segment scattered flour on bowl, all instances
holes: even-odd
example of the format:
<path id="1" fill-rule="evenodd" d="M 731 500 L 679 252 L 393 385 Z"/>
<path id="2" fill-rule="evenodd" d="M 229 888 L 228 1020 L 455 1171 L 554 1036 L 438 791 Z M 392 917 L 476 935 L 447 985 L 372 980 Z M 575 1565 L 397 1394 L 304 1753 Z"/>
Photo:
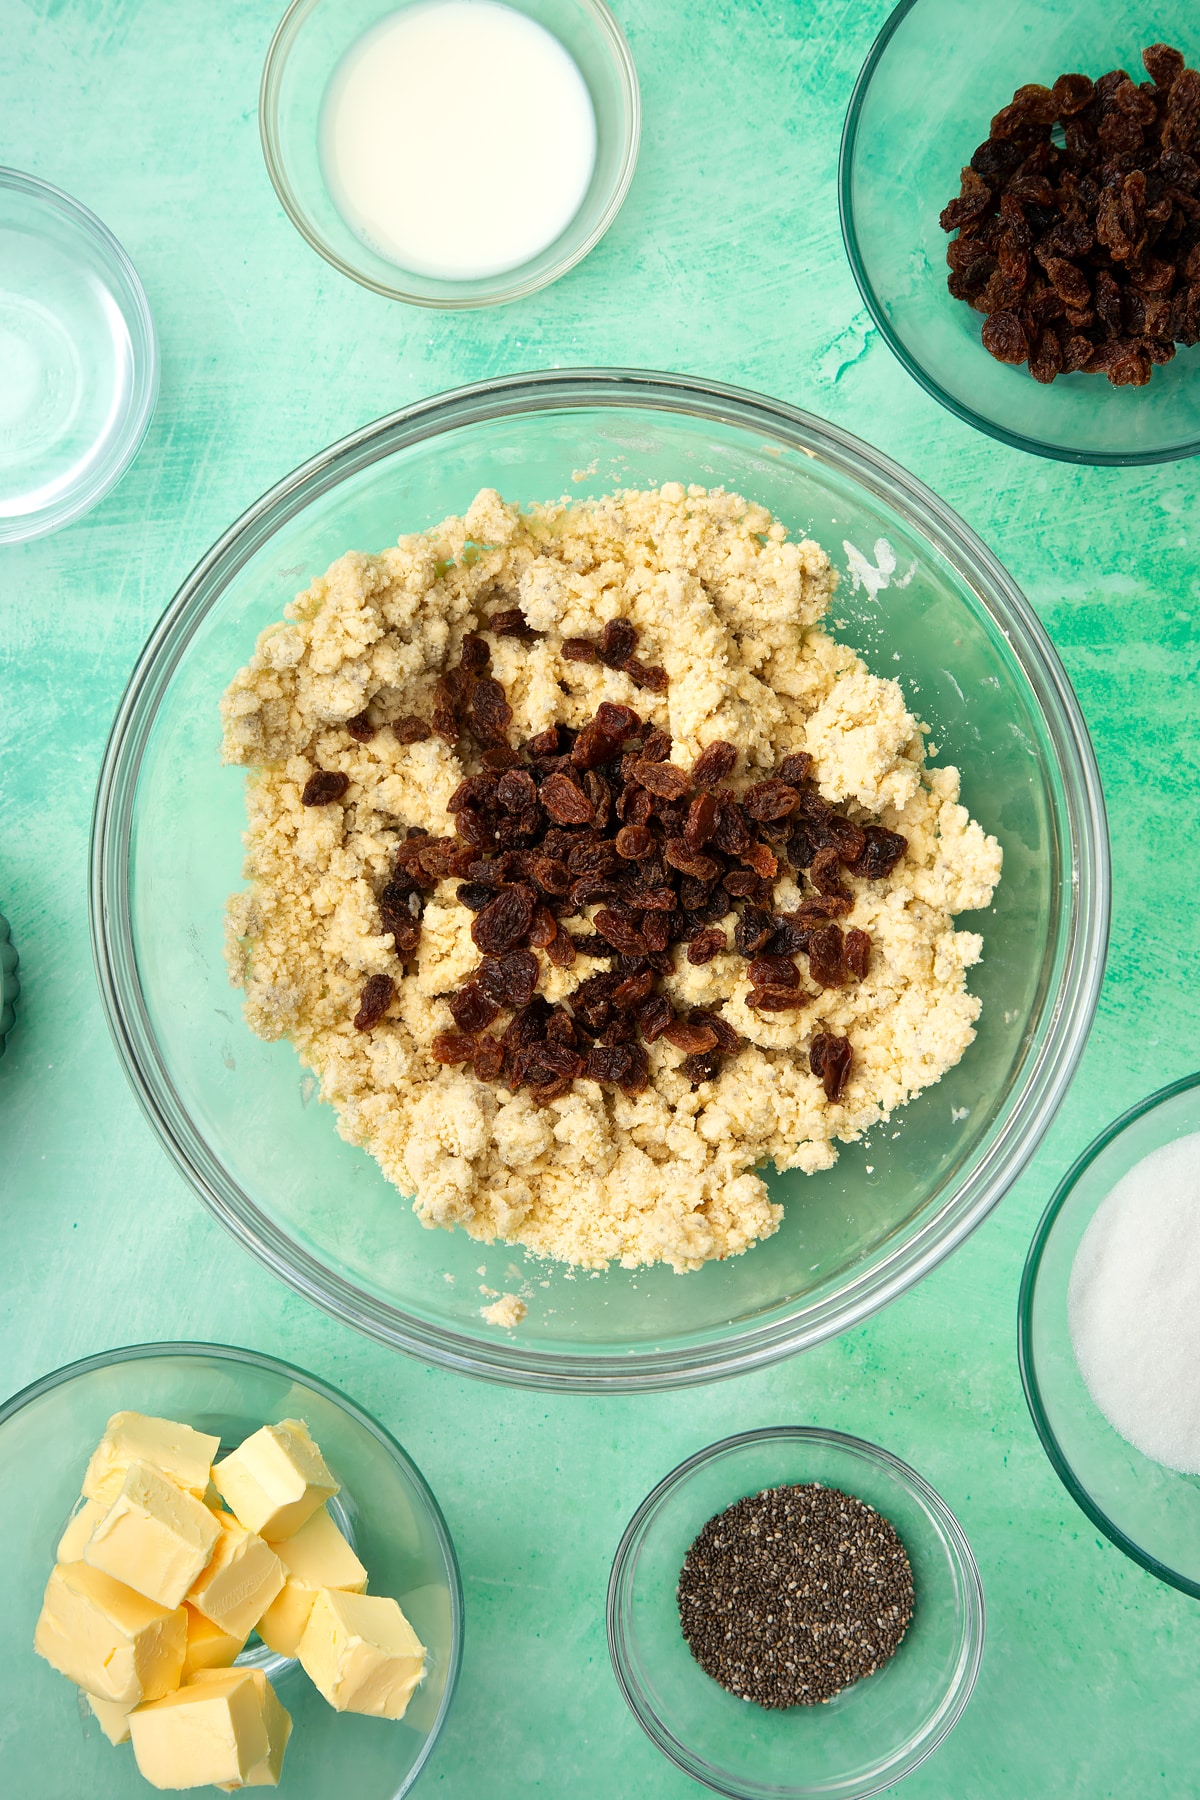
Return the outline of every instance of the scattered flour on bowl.
<path id="1" fill-rule="evenodd" d="M 484 489 L 466 512 L 377 555 L 346 553 L 269 627 L 222 701 L 225 760 L 248 766 L 246 888 L 228 902 L 228 963 L 252 1029 L 265 1038 L 287 1037 L 318 1076 L 345 1139 L 366 1146 L 427 1225 L 453 1227 L 592 1269 L 666 1262 L 681 1272 L 740 1252 L 777 1229 L 783 1210 L 770 1200 L 759 1166 L 819 1172 L 836 1161 L 836 1142 L 855 1139 L 953 1067 L 972 1040 L 980 1002 L 968 992 L 964 973 L 982 954 L 979 934 L 954 929 L 954 914 L 988 905 L 1000 873 L 1001 849 L 960 806 L 958 770 L 925 768 L 923 737 L 896 681 L 879 678 L 821 627 L 835 581 L 827 555 L 813 541 L 791 542 L 766 510 L 727 492 L 669 486 L 522 512 Z M 678 948 L 662 987 L 677 1008 L 719 1011 L 747 1041 L 712 1080 L 693 1085 L 665 1038 L 648 1047 L 651 1087 L 631 1099 L 583 1078 L 548 1106 L 432 1060 L 430 1041 L 453 1023 L 445 999 L 478 965 L 469 913 L 446 880 L 426 903 L 420 949 L 381 1026 L 361 1033 L 352 1024 L 366 978 L 400 971 L 375 903 L 407 827 L 445 834 L 448 798 L 477 763 L 436 738 L 403 746 L 388 729 L 357 743 L 344 726 L 367 708 L 374 723 L 431 711 L 434 685 L 469 631 L 483 631 L 512 710 L 515 742 L 557 723 L 581 726 L 604 700 L 627 704 L 673 737 L 672 760 L 687 770 L 707 744 L 724 738 L 740 748 L 739 779 L 760 780 L 790 751 L 811 753 L 821 795 L 852 819 L 904 833 L 909 849 L 891 877 L 873 882 L 847 875 L 855 910 L 841 922 L 871 935 L 870 969 L 856 985 L 818 990 L 801 1013 L 753 1013 L 746 1005 L 745 962 L 731 951 L 693 967 Z M 666 667 L 670 688 L 660 696 L 636 689 L 627 673 L 561 657 L 561 643 L 620 617 L 637 627 L 643 660 Z M 854 1054 L 849 1083 L 833 1104 L 809 1066 L 808 1043 L 817 1031 L 848 1037 Z M 349 785 L 340 802 L 303 807 L 300 792 L 315 769 L 344 773 Z M 518 605 L 538 636 L 530 642 L 485 631 L 486 611 Z M 592 968 L 555 969 L 539 950 L 540 990 L 554 1004 Z M 790 876 L 777 884 L 775 906 L 794 909 L 800 894 Z"/>
<path id="2" fill-rule="evenodd" d="M 1193 1133 L 1155 1150 L 1126 1173 L 1094 1213 L 1075 1254 L 1068 1290 L 1068 1322 L 1076 1359 L 1093 1400 L 1115 1430 L 1143 1454 L 1173 1470 L 1200 1475 L 1200 1133 Z"/>

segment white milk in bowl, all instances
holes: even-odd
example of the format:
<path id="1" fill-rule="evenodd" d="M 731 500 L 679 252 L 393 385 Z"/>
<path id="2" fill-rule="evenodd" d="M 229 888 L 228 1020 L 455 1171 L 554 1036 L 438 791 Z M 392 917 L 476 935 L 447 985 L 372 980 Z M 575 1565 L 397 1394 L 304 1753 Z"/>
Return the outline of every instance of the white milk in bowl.
<path id="1" fill-rule="evenodd" d="M 558 39 L 532 19 L 497 0 L 428 0 L 388 15 L 351 46 L 333 75 L 323 103 L 320 146 L 326 182 L 340 212 L 357 235 L 383 258 L 427 277 L 466 281 L 515 269 L 552 244 L 576 214 L 590 183 L 596 156 L 596 122 L 591 97 L 578 67 Z"/>

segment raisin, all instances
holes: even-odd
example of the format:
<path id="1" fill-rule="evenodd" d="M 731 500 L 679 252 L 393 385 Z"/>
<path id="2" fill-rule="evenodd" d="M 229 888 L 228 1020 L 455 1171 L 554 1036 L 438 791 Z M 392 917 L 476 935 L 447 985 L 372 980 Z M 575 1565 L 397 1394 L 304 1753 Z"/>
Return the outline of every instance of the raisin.
<path id="1" fill-rule="evenodd" d="M 860 980 L 866 976 L 868 970 L 871 948 L 871 939 L 868 933 L 854 927 L 845 934 L 844 951 L 845 962 L 853 975 Z"/>
<path id="2" fill-rule="evenodd" d="M 723 796 L 719 798 L 717 823 L 712 837 L 717 847 L 726 855 L 740 856 L 750 847 L 751 835 L 744 815 L 739 805 L 730 798 Z"/>
<path id="3" fill-rule="evenodd" d="M 636 781 L 651 794 L 669 801 L 677 800 L 687 792 L 690 785 L 689 777 L 674 764 L 662 761 L 647 761 L 644 757 L 636 763 L 634 772 Z"/>
<path id="4" fill-rule="evenodd" d="M 478 979 L 489 996 L 501 1004 L 516 1008 L 525 1006 L 533 998 L 539 975 L 539 965 L 532 951 L 523 948 L 508 953 L 498 958 L 485 958 L 480 970 Z"/>
<path id="5" fill-rule="evenodd" d="M 1178 50 L 1161 43 L 1155 43 L 1143 50 L 1141 60 L 1151 78 L 1159 89 L 1167 91 L 1184 69 L 1184 58 Z"/>
<path id="6" fill-rule="evenodd" d="M 495 1082 L 499 1077 L 504 1063 L 504 1051 L 500 1041 L 484 1033 L 478 1040 L 473 1059 L 474 1072 L 479 1080 L 486 1082 Z"/>
<path id="7" fill-rule="evenodd" d="M 798 988 L 752 988 L 745 998 L 745 1005 L 752 1010 L 767 1012 L 798 1010 L 809 1004 L 811 996 Z"/>
<path id="8" fill-rule="evenodd" d="M 799 800 L 798 791 L 781 780 L 769 780 L 753 785 L 742 794 L 741 803 L 744 810 L 751 818 L 761 822 L 785 818 L 796 810 Z"/>
<path id="9" fill-rule="evenodd" d="M 305 807 L 323 806 L 342 799 L 350 785 L 350 777 L 340 772 L 317 770 L 307 778 L 301 796 L 301 802 Z"/>
<path id="10" fill-rule="evenodd" d="M 813 757 L 805 752 L 793 752 L 784 758 L 777 773 L 777 778 L 792 787 L 797 788 L 810 778 L 814 763 Z"/>
<path id="11" fill-rule="evenodd" d="M 1047 327 L 1039 332 L 1029 358 L 1029 372 L 1034 379 L 1043 384 L 1050 384 L 1062 370 L 1064 362 L 1061 342 L 1051 328 Z"/>
<path id="12" fill-rule="evenodd" d="M 750 964 L 746 973 L 747 980 L 754 986 L 785 989 L 800 987 L 800 975 L 795 963 L 787 957 L 767 954 L 756 957 Z"/>
<path id="13" fill-rule="evenodd" d="M 827 1101 L 835 1102 L 840 1098 L 849 1075 L 852 1059 L 852 1051 L 848 1039 L 821 1031 L 813 1037 L 810 1047 L 810 1066 L 812 1073 L 822 1080 Z"/>
<path id="14" fill-rule="evenodd" d="M 738 919 L 734 932 L 735 947 L 742 956 L 748 959 L 755 955 L 771 937 L 775 929 L 775 922 L 772 915 L 756 907 L 746 905 Z"/>
<path id="15" fill-rule="evenodd" d="M 502 775 L 496 787 L 495 794 L 496 801 L 508 812 L 516 814 L 537 802 L 537 789 L 532 777 L 526 769 L 512 768 Z"/>
<path id="16" fill-rule="evenodd" d="M 478 1048 L 475 1039 L 471 1036 L 455 1032 L 438 1033 L 432 1039 L 430 1050 L 434 1061 L 443 1064 L 452 1065 L 470 1062 L 474 1057 Z"/>
<path id="17" fill-rule="evenodd" d="M 758 877 L 752 869 L 731 869 L 728 874 L 722 877 L 721 884 L 727 894 L 731 894 L 741 900 L 748 900 L 751 895 L 758 892 Z"/>
<path id="18" fill-rule="evenodd" d="M 851 866 L 851 872 L 861 878 L 871 880 L 882 879 L 891 874 L 907 850 L 908 840 L 902 835 L 873 824 L 863 827 L 866 842 L 862 854 Z"/>
<path id="19" fill-rule="evenodd" d="M 463 1033 L 476 1033 L 488 1025 L 497 1017 L 499 1008 L 496 1002 L 486 994 L 477 981 L 470 981 L 449 997 L 447 1002 L 456 1026 Z"/>
<path id="20" fill-rule="evenodd" d="M 698 1009 L 689 1013 L 689 1024 L 706 1026 L 713 1031 L 716 1037 L 716 1047 L 727 1054 L 738 1054 L 743 1047 L 743 1040 L 730 1024 L 719 1015 Z"/>
<path id="21" fill-rule="evenodd" d="M 595 810 L 592 803 L 570 777 L 562 773 L 555 773 L 546 778 L 539 791 L 539 800 L 546 813 L 556 823 L 566 825 L 588 824 L 593 820 Z"/>
<path id="22" fill-rule="evenodd" d="M 376 974 L 368 978 L 361 993 L 359 1005 L 353 1021 L 354 1027 L 360 1032 L 372 1029 L 380 1022 L 395 996 L 395 984 L 390 975 Z"/>
<path id="23" fill-rule="evenodd" d="M 574 938 L 559 925 L 553 939 L 545 946 L 548 959 L 554 966 L 562 968 L 572 967 L 576 959 L 576 946 Z"/>
<path id="24" fill-rule="evenodd" d="M 640 909 L 655 912 L 669 912 L 675 909 L 679 902 L 675 891 L 667 884 L 653 887 L 636 886 L 626 891 L 629 903 Z"/>
<path id="25" fill-rule="evenodd" d="M 666 670 L 658 665 L 649 666 L 635 656 L 629 656 L 621 666 L 624 673 L 628 675 L 639 689 L 656 694 L 667 693 L 669 686 L 669 678 Z"/>
<path id="26" fill-rule="evenodd" d="M 481 674 L 489 665 L 491 658 L 490 648 L 482 637 L 473 633 L 466 633 L 463 638 L 460 649 L 460 667 L 475 674 Z"/>
<path id="27" fill-rule="evenodd" d="M 568 867 L 558 859 L 543 855 L 532 855 L 526 865 L 529 876 L 543 892 L 558 896 L 567 894 L 572 883 Z"/>
<path id="28" fill-rule="evenodd" d="M 700 792 L 689 804 L 683 839 L 690 850 L 697 851 L 711 838 L 716 822 L 718 809 L 716 801 L 710 792 Z"/>
<path id="29" fill-rule="evenodd" d="M 662 762 L 668 758 L 672 747 L 672 740 L 670 734 L 660 727 L 651 728 L 644 736 L 642 746 L 642 760 L 647 763 Z"/>
<path id="30" fill-rule="evenodd" d="M 619 857 L 628 860 L 639 860 L 650 855 L 655 850 L 656 840 L 651 831 L 644 826 L 634 826 L 626 825 L 618 831 L 615 841 L 615 846 Z"/>
<path id="31" fill-rule="evenodd" d="M 633 709 L 622 704 L 604 701 L 597 709 L 593 722 L 604 735 L 615 743 L 621 744 L 640 728 L 641 721 Z"/>
<path id="32" fill-rule="evenodd" d="M 765 844 L 753 841 L 742 854 L 742 860 L 747 863 L 762 880 L 769 882 L 773 880 L 778 872 L 779 860 L 775 853 Z"/>
<path id="33" fill-rule="evenodd" d="M 1028 343 L 1024 329 L 1015 313 L 1005 310 L 997 310 L 990 313 L 983 326 L 982 338 L 984 346 L 995 359 L 1005 364 L 1019 364 L 1027 359 Z"/>
<path id="34" fill-rule="evenodd" d="M 733 745 L 723 740 L 715 740 L 702 751 L 692 769 L 691 786 L 702 789 L 711 789 L 727 778 L 736 767 L 738 753 Z"/>
<path id="35" fill-rule="evenodd" d="M 608 907 L 598 909 L 594 922 L 597 932 L 622 954 L 636 955 L 648 949 L 644 935 Z"/>
<path id="36" fill-rule="evenodd" d="M 720 1054 L 716 1049 L 706 1052 L 689 1055 L 681 1066 L 688 1079 L 695 1085 L 715 1079 L 720 1070 Z"/>
<path id="37" fill-rule="evenodd" d="M 531 638 L 535 635 L 519 606 L 504 609 L 490 615 L 486 621 L 488 629 L 498 636 L 510 636 L 526 639 Z"/>
<path id="38" fill-rule="evenodd" d="M 486 955 L 500 955 L 519 946 L 528 933 L 533 921 L 535 902 L 534 890 L 523 884 L 518 884 L 501 890 L 486 908 L 477 915 L 471 927 L 471 936 L 477 947 Z"/>
<path id="39" fill-rule="evenodd" d="M 598 658 L 606 667 L 618 671 L 637 647 L 638 632 L 626 619 L 614 619 L 604 625 L 597 651 Z"/>
<path id="40" fill-rule="evenodd" d="M 671 1023 L 674 1015 L 670 1000 L 663 994 L 653 994 L 635 1008 L 635 1016 L 644 1041 L 649 1044 L 661 1037 Z"/>
<path id="41" fill-rule="evenodd" d="M 468 707 L 468 717 L 472 733 L 480 743 L 489 744 L 503 741 L 512 720 L 512 710 L 506 699 L 503 687 L 494 678 L 485 676 L 478 680 L 473 687 Z"/>
<path id="42" fill-rule="evenodd" d="M 832 923 L 814 928 L 809 937 L 808 954 L 810 974 L 820 987 L 835 988 L 843 985 L 847 975 L 842 934 L 838 926 Z"/>
<path id="43" fill-rule="evenodd" d="M 427 722 L 413 715 L 405 715 L 391 722 L 391 728 L 398 741 L 405 746 L 427 740 L 432 734 L 430 726 Z"/>
<path id="44" fill-rule="evenodd" d="M 763 955 L 789 957 L 807 950 L 811 930 L 811 926 L 802 924 L 787 915 L 777 915 L 775 923 L 775 930 L 763 947 Z"/>
<path id="45" fill-rule="evenodd" d="M 647 967 L 643 967 L 636 973 L 628 976 L 620 982 L 613 994 L 613 1003 L 623 1008 L 631 1008 L 643 1001 L 651 994 L 655 980 L 654 972 Z"/>
<path id="46" fill-rule="evenodd" d="M 481 912 L 495 897 L 494 889 L 480 882 L 470 882 L 459 886 L 456 891 L 456 898 L 473 912 Z"/>
<path id="47" fill-rule="evenodd" d="M 364 710 L 346 721 L 346 730 L 355 741 L 362 743 L 368 742 L 375 736 L 376 727 L 372 725 L 367 712 Z"/>
<path id="48" fill-rule="evenodd" d="M 587 1078 L 609 1085 L 616 1085 L 630 1074 L 634 1065 L 633 1048 L 629 1045 L 607 1046 L 594 1046 L 588 1051 L 584 1071 Z"/>
<path id="49" fill-rule="evenodd" d="M 591 639 L 575 637 L 564 639 L 561 648 L 562 657 L 568 661 L 593 663 L 599 660 L 597 646 Z"/>
<path id="50" fill-rule="evenodd" d="M 664 846 L 664 856 L 669 865 L 683 874 L 704 883 L 713 882 L 721 874 L 721 865 L 711 857 L 701 852 L 691 852 L 684 838 L 669 839 Z"/>
<path id="51" fill-rule="evenodd" d="M 721 930 L 710 929 L 699 932 L 689 943 L 686 954 L 688 963 L 698 966 L 708 964 L 716 955 L 728 950 L 726 934 Z"/>
<path id="52" fill-rule="evenodd" d="M 432 722 L 433 732 L 452 747 L 457 744 L 459 735 L 457 712 L 452 687 L 444 675 L 435 685 Z"/>

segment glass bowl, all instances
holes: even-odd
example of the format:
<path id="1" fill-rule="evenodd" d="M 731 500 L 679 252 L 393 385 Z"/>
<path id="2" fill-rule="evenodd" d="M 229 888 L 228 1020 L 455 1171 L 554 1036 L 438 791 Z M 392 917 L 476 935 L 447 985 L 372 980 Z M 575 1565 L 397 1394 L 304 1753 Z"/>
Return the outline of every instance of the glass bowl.
<path id="1" fill-rule="evenodd" d="M 321 163 L 319 133 L 321 107 L 332 74 L 349 48 L 380 20 L 419 0 L 293 0 L 270 44 L 262 76 L 259 110 L 260 134 L 268 172 L 284 210 L 306 241 L 340 272 L 383 296 L 428 307 L 473 308 L 520 299 L 551 283 L 580 261 L 604 235 L 619 211 L 633 177 L 640 136 L 640 96 L 635 66 L 620 27 L 602 0 L 504 0 L 552 33 L 571 55 L 590 91 L 596 122 L 596 158 L 590 185 L 573 219 L 550 245 L 519 267 L 472 280 L 451 280 L 403 269 L 372 250 L 346 222 L 329 193 Z"/>
<path id="2" fill-rule="evenodd" d="M 642 1503 L 623 1535 L 611 1572 L 607 1609 L 609 1647 L 617 1679 L 636 1718 L 658 1748 L 690 1776 L 737 1800 L 797 1800 L 814 1795 L 858 1800 L 905 1777 L 937 1748 L 965 1710 L 981 1664 L 985 1631 L 983 1587 L 968 1542 L 953 1514 L 922 1477 L 890 1453 L 856 1438 L 826 1430 L 782 1426 L 735 1435 L 698 1452 L 670 1473 Z M 822 1705 L 766 1710 L 730 1695 L 696 1664 L 681 1633 L 676 1597 L 677 1578 L 689 1546 L 709 1518 L 763 1488 L 812 1482 L 841 1490 L 870 1504 L 896 1527 L 912 1566 L 915 1600 L 912 1622 L 893 1658 L 879 1670 Z"/>
<path id="3" fill-rule="evenodd" d="M 1064 1092 L 1089 1026 L 1102 971 L 1110 887 L 1102 797 L 1087 734 L 1065 675 L 1033 611 L 984 545 L 929 491 L 867 446 L 799 410 L 733 389 L 633 371 L 565 371 L 495 380 L 423 402 L 347 437 L 280 484 L 236 523 L 190 576 L 149 641 L 123 698 L 105 756 L 93 827 L 92 928 L 101 992 L 120 1055 L 155 1131 L 202 1198 L 242 1243 L 304 1294 L 362 1331 L 445 1366 L 526 1384 L 613 1390 L 680 1383 L 745 1371 L 842 1330 L 909 1286 L 966 1236 L 1004 1192 L 1033 1150 Z M 828 546 L 844 577 L 832 615 L 879 673 L 905 673 L 944 758 L 963 767 L 965 805 L 1004 842 L 1006 871 L 990 911 L 970 918 L 985 934 L 985 959 L 971 981 L 985 1002 L 977 1040 L 954 1071 L 821 1176 L 771 1175 L 770 1190 L 788 1209 L 780 1232 L 747 1254 L 682 1277 L 663 1267 L 586 1276 L 508 1246 L 423 1228 L 366 1153 L 347 1146 L 287 1043 L 264 1044 L 246 1029 L 222 960 L 222 906 L 241 880 L 244 775 L 219 763 L 218 698 L 264 628 L 304 584 L 348 547 L 379 547 L 464 508 L 485 483 L 521 502 L 668 481 L 727 483 Z M 518 1292 L 529 1313 L 514 1333 L 482 1321 L 480 1287 Z M 871 556 L 894 556 L 903 586 L 872 569 Z M 872 578 L 857 590 L 845 570 L 856 558 Z"/>
<path id="4" fill-rule="evenodd" d="M 120 479 L 138 451 L 153 413 L 159 383 L 155 332 L 144 290 L 126 253 L 100 220 L 79 202 L 48 183 L 10 168 L 0 168 L 0 545 L 50 534 L 90 510 Z"/>
<path id="5" fill-rule="evenodd" d="M 1161 1580 L 1200 1598 L 1200 1477 L 1179 1473 L 1146 1457 L 1112 1427 L 1093 1401 L 1078 1367 L 1071 1342 L 1067 1307 L 1070 1276 L 1078 1246 L 1099 1205 L 1134 1165 L 1157 1148 L 1200 1129 L 1200 1073 L 1161 1089 L 1119 1117 L 1083 1152 L 1058 1187 L 1035 1232 L 1023 1274 L 1018 1313 L 1018 1351 L 1023 1385 L 1033 1421 L 1051 1464 L 1076 1504 L 1119 1549 Z"/>
<path id="6" fill-rule="evenodd" d="M 1176 44 L 1193 66 L 1200 57 L 1200 34 L 1194 0 L 1168 0 L 1140 15 L 1127 5 L 1086 0 L 1013 0 L 992 8 L 969 0 L 903 0 L 884 25 L 863 66 L 850 102 L 840 151 L 839 204 L 845 245 L 862 297 L 887 343 L 917 382 L 961 419 L 1012 446 L 1054 458 L 1090 464 L 1142 464 L 1181 458 L 1200 450 L 1200 348 L 1179 349 L 1173 361 L 1155 369 L 1148 387 L 1113 389 L 1106 378 L 1073 373 L 1043 387 L 1021 367 L 1001 366 L 981 346 L 982 315 L 951 296 L 946 288 L 948 235 L 939 228 L 938 213 L 959 190 L 960 170 L 987 135 L 991 118 L 1025 82 L 1051 83 L 1064 71 L 1081 70 L 1094 77 L 1118 65 L 1143 80 L 1140 50 L 1156 39 Z"/>
<path id="7" fill-rule="evenodd" d="M 220 1437 L 226 1450 L 263 1424 L 296 1415 L 305 1419 L 342 1488 L 333 1506 L 369 1572 L 370 1591 L 395 1596 L 429 1651 L 428 1673 L 400 1722 L 334 1712 L 294 1660 L 275 1656 L 254 1636 L 238 1661 L 262 1666 L 294 1721 L 282 1787 L 295 1800 L 327 1800 L 330 1794 L 352 1790 L 356 1800 L 400 1800 L 425 1764 L 451 1704 L 461 1656 L 463 1597 L 455 1554 L 437 1503 L 415 1464 L 369 1415 L 317 1378 L 250 1350 L 194 1343 L 163 1343 L 116 1349 L 67 1366 L 37 1381 L 0 1407 L 0 1527 L 6 1551 L 0 1567 L 0 1614 L 6 1623 L 0 1658 L 7 1708 L 3 1761 L 10 1793 L 46 1794 L 47 1746 L 52 1747 L 55 1795 L 103 1794 L 107 1800 L 143 1800 L 148 1791 L 127 1745 L 113 1748 L 73 1686 L 33 1652 L 33 1632 L 59 1537 L 75 1505 L 86 1462 L 110 1415 L 124 1408 L 180 1420 Z"/>

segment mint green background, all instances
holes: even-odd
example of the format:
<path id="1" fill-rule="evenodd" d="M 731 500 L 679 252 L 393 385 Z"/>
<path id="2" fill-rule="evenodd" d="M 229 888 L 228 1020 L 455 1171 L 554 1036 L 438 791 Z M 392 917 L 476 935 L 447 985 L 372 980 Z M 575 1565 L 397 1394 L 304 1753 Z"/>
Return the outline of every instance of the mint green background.
<path id="1" fill-rule="evenodd" d="M 676 1800 L 701 1791 L 659 1757 L 628 1715 L 607 1665 L 602 1596 L 619 1530 L 646 1490 L 681 1457 L 729 1430 L 780 1421 L 824 1423 L 879 1441 L 921 1469 L 958 1512 L 979 1559 L 989 1603 L 989 1644 L 973 1705 L 945 1747 L 903 1786 L 906 1800 L 1196 1794 L 1200 1612 L 1102 1542 L 1056 1483 L 1027 1419 L 1014 1360 L 1016 1284 L 1033 1223 L 1065 1166 L 1114 1112 L 1197 1063 L 1197 464 L 1134 472 L 1080 470 L 1011 452 L 958 424 L 903 375 L 868 323 L 842 253 L 834 196 L 838 137 L 853 79 L 886 9 L 875 0 L 617 0 L 641 75 L 646 118 L 640 164 L 625 210 L 600 248 L 553 289 L 501 311 L 456 315 L 406 309 L 353 287 L 311 253 L 283 218 L 260 162 L 255 114 L 260 66 L 277 15 L 271 0 L 0 0 L 0 158 L 61 185 L 95 209 L 127 247 L 144 280 L 160 334 L 164 374 L 158 413 L 133 471 L 92 516 L 46 541 L 0 550 L 3 736 L 0 895 L 23 960 L 18 1023 L 0 1067 L 0 1389 L 12 1390 L 52 1367 L 116 1343 L 175 1336 L 229 1340 L 285 1355 L 343 1387 L 399 1435 L 438 1492 L 463 1563 L 469 1635 L 458 1701 L 419 1792 L 507 1800 L 533 1792 L 608 1800 Z M 1116 858 L 1110 971 L 1081 1074 L 1031 1170 L 954 1259 L 866 1327 L 759 1376 L 666 1397 L 563 1400 L 472 1384 L 387 1353 L 309 1309 L 237 1250 L 191 1196 L 150 1137 L 118 1068 L 96 1000 L 87 939 L 85 854 L 94 783 L 109 720 L 145 635 L 194 561 L 266 486 L 333 438 L 415 398 L 494 373 L 585 363 L 633 363 L 736 381 L 810 408 L 881 446 L 947 498 L 1007 562 L 1055 636 L 1092 729 L 1107 790 Z M 38 1800 L 60 1800 L 51 1747 Z"/>

